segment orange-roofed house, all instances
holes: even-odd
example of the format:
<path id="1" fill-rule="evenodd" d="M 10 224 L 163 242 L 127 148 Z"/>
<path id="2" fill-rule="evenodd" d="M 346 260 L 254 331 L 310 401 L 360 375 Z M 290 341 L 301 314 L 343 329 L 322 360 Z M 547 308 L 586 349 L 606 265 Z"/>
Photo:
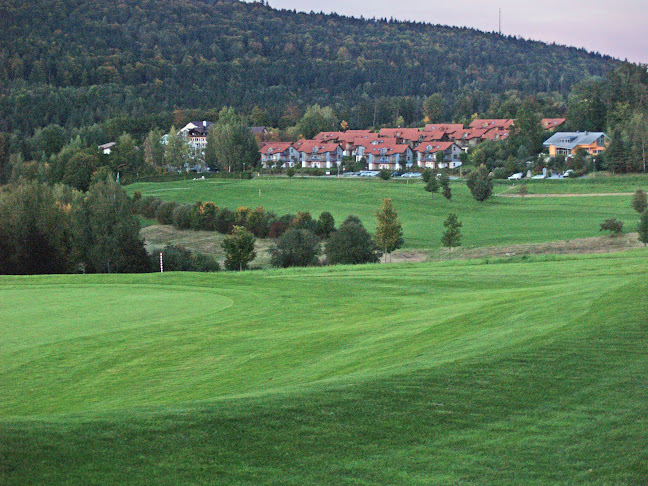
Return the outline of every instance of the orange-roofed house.
<path id="1" fill-rule="evenodd" d="M 475 119 L 469 126 L 470 128 L 481 129 L 489 129 L 497 128 L 503 130 L 509 130 L 515 121 L 511 119 Z"/>
<path id="2" fill-rule="evenodd" d="M 510 130 L 492 129 L 486 132 L 482 137 L 482 140 L 499 141 L 503 141 L 509 138 L 510 134 Z"/>
<path id="3" fill-rule="evenodd" d="M 342 132 L 320 132 L 312 139 L 322 142 L 320 141 L 331 142 L 338 141 L 339 137 L 344 133 Z"/>
<path id="4" fill-rule="evenodd" d="M 458 130 L 449 134 L 450 140 L 455 142 L 459 146 L 463 148 L 476 146 L 481 140 L 482 142 L 482 137 L 490 130 L 484 129 L 468 128 L 470 129 L 464 129 Z"/>
<path id="5" fill-rule="evenodd" d="M 332 168 L 341 164 L 343 154 L 343 150 L 339 143 L 327 143 L 315 140 L 305 140 L 294 143 L 292 146 L 299 154 L 299 159 L 303 168 Z"/>
<path id="6" fill-rule="evenodd" d="M 260 150 L 261 158 L 261 162 L 264 168 L 273 167 L 294 167 L 299 161 L 299 152 L 294 148 L 290 142 L 268 142 L 263 144 Z"/>
<path id="7" fill-rule="evenodd" d="M 566 122 L 566 118 L 546 118 L 541 120 L 541 124 L 542 128 L 548 131 L 552 131 Z"/>
<path id="8" fill-rule="evenodd" d="M 413 164 L 413 152 L 408 144 L 398 144 L 393 141 L 385 140 L 374 140 L 369 143 L 367 147 L 363 147 L 363 155 L 367 160 L 369 170 L 381 170 L 383 169 L 396 170 L 402 169 Z"/>
<path id="9" fill-rule="evenodd" d="M 440 123 L 436 124 L 426 124 L 423 130 L 424 132 L 441 130 L 447 132 L 452 132 L 463 129 L 465 127 L 461 124 Z"/>
<path id="10" fill-rule="evenodd" d="M 462 150 L 458 145 L 452 142 L 423 142 L 414 150 L 417 155 L 417 165 L 422 168 L 438 169 L 445 168 L 455 168 L 462 165 L 460 158 Z M 437 163 L 437 155 L 440 151 L 444 154 L 444 158 L 443 162 Z"/>
<path id="11" fill-rule="evenodd" d="M 407 142 L 418 143 L 422 139 L 424 135 L 419 129 L 415 128 L 382 128 L 379 133 L 380 137 L 387 138 L 391 138 L 396 139 L 396 142 L 400 144 L 400 143 Z"/>

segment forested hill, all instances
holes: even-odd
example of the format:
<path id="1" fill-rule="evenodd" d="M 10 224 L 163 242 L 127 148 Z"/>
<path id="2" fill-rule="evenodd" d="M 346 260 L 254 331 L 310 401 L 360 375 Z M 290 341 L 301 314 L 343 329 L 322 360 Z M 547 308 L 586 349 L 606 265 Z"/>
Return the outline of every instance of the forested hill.
<path id="1" fill-rule="evenodd" d="M 229 104 L 249 113 L 255 105 L 268 112 L 270 125 L 290 122 L 305 105 L 315 103 L 333 106 L 355 125 L 364 125 L 374 114 L 375 98 L 423 97 L 440 92 L 449 103 L 464 103 L 455 112 L 467 114 L 488 109 L 489 95 L 515 91 L 522 95 L 552 92 L 567 95 L 574 83 L 590 75 L 603 75 L 616 66 L 617 60 L 579 49 L 550 45 L 467 29 L 408 22 L 348 18 L 339 15 L 309 14 L 274 9 L 261 3 L 247 3 L 231 0 L 79 0 L 5 0 L 0 6 L 3 27 L 0 31 L 0 131 L 31 132 L 34 128 L 52 123 L 70 126 L 83 126 L 118 116 L 140 116 L 182 109 L 216 109 Z M 410 123 L 406 106 L 400 114 Z"/>

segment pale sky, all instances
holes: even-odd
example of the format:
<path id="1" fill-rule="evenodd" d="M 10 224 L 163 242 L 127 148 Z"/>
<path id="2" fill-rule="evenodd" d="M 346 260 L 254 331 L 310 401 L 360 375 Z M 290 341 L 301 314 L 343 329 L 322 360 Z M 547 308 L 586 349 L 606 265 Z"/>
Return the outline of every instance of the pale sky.
<path id="1" fill-rule="evenodd" d="M 470 27 L 485 31 L 498 31 L 498 9 L 502 9 L 502 34 L 521 36 L 525 38 L 584 48 L 588 50 L 635 62 L 648 63 L 648 0 L 499 0 L 495 2 L 484 0 L 427 1 L 423 0 L 329 0 L 325 2 L 310 0 L 269 0 L 269 5 L 275 8 L 295 9 L 299 11 L 334 12 L 348 16 L 381 17 L 430 22 L 436 24 Z"/>

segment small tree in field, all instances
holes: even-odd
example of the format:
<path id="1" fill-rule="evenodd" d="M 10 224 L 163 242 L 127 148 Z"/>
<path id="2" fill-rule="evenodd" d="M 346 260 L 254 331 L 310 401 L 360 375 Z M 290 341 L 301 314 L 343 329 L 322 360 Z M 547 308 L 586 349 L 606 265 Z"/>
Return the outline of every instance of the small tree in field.
<path id="1" fill-rule="evenodd" d="M 643 190 L 639 189 L 635 193 L 633 197 L 632 204 L 633 209 L 641 215 L 648 207 L 648 200 L 646 194 Z"/>
<path id="2" fill-rule="evenodd" d="M 526 184 L 521 184 L 518 190 L 518 193 L 520 197 L 525 197 L 527 194 L 528 196 L 528 189 Z"/>
<path id="3" fill-rule="evenodd" d="M 600 231 L 610 231 L 610 236 L 613 237 L 619 236 L 623 230 L 623 222 L 615 218 L 607 219 L 602 223 L 600 225 Z"/>
<path id="4" fill-rule="evenodd" d="M 295 173 L 295 169 L 293 167 L 289 167 L 286 172 L 287 176 L 291 179 L 294 177 Z"/>
<path id="5" fill-rule="evenodd" d="M 456 214 L 451 213 L 448 217 L 444 223 L 446 230 L 441 238 L 441 242 L 443 246 L 449 248 L 451 254 L 452 248 L 456 247 L 461 246 L 461 235 L 460 228 L 462 227 L 462 223 L 458 221 Z"/>
<path id="6" fill-rule="evenodd" d="M 444 172 L 439 179 L 439 182 L 441 186 L 442 190 L 442 194 L 447 200 L 451 200 L 452 196 L 452 195 L 449 183 L 449 177 Z"/>
<path id="7" fill-rule="evenodd" d="M 378 224 L 376 230 L 375 240 L 378 247 L 385 255 L 385 259 L 387 259 L 387 255 L 403 245 L 403 236 L 402 225 L 398 219 L 397 213 L 393 207 L 391 198 L 387 198 L 383 200 L 383 204 L 381 208 L 377 213 Z"/>
<path id="8" fill-rule="evenodd" d="M 491 197 L 493 188 L 493 181 L 489 174 L 488 169 L 483 164 L 471 172 L 467 178 L 467 185 L 476 201 L 484 201 Z"/>
<path id="9" fill-rule="evenodd" d="M 643 243 L 645 247 L 648 243 L 648 210 L 644 210 L 640 217 L 638 226 L 637 230 L 639 235 L 639 241 Z"/>
<path id="10" fill-rule="evenodd" d="M 255 246 L 255 239 L 253 235 L 243 227 L 238 226 L 234 226 L 232 233 L 225 238 L 222 244 L 222 247 L 226 254 L 225 265 L 228 270 L 236 270 L 241 271 L 247 269 L 249 263 L 256 257 Z"/>
<path id="11" fill-rule="evenodd" d="M 439 187 L 439 183 L 436 177 L 437 176 L 432 176 L 425 185 L 424 188 L 427 192 L 431 192 L 434 193 L 438 192 Z"/>

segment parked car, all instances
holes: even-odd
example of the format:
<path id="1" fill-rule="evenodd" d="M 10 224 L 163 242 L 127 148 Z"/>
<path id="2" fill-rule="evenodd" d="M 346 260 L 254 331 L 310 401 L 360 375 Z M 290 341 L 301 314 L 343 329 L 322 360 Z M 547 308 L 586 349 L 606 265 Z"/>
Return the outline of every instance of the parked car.
<path id="1" fill-rule="evenodd" d="M 402 175 L 401 178 L 422 178 L 422 174 L 417 172 L 409 172 Z"/>
<path id="2" fill-rule="evenodd" d="M 525 175 L 521 172 L 517 173 L 516 173 L 508 177 L 508 180 L 521 180 L 524 176 Z"/>
<path id="3" fill-rule="evenodd" d="M 361 171 L 359 175 L 361 177 L 377 177 L 379 174 L 379 172 L 377 171 Z"/>
<path id="4" fill-rule="evenodd" d="M 391 177 L 399 177 L 403 176 L 403 172 L 400 171 L 396 171 L 391 173 Z"/>

